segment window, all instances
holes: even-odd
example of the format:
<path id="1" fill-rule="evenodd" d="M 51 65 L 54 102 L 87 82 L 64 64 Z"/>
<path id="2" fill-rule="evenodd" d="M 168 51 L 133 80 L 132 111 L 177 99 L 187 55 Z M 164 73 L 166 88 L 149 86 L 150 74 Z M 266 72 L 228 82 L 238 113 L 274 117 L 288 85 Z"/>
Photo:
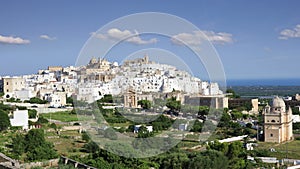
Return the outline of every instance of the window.
<path id="1" fill-rule="evenodd" d="M 270 122 L 274 123 L 277 121 L 273 120 Z"/>
<path id="2" fill-rule="evenodd" d="M 270 137 L 273 137 L 273 134 L 271 132 Z"/>
<path id="3" fill-rule="evenodd" d="M 8 81 L 6 84 L 7 85 L 9 85 Z"/>

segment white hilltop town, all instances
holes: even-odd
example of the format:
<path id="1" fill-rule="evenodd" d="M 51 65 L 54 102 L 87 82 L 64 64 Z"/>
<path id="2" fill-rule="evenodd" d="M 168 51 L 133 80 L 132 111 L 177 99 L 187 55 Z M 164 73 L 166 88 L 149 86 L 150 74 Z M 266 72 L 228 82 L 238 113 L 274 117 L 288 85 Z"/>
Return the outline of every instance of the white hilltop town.
<path id="1" fill-rule="evenodd" d="M 215 108 L 224 108 L 228 107 L 228 99 L 219 88 L 219 84 L 207 82 L 192 76 L 185 71 L 179 70 L 175 67 L 170 65 L 156 63 L 149 60 L 149 56 L 143 56 L 145 57 L 132 60 L 127 60 L 121 65 L 115 62 L 112 63 L 105 59 L 97 59 L 93 57 L 86 66 L 77 67 L 71 66 L 64 68 L 60 66 L 49 66 L 47 70 L 39 70 L 37 74 L 10 77 L 10 76 L 1 77 L 0 81 L 5 99 L 14 98 L 23 101 L 35 97 L 49 101 L 49 107 L 62 107 L 66 106 L 66 98 L 71 96 L 77 100 L 84 101 L 90 103 L 100 99 L 105 95 L 110 94 L 113 96 L 124 96 L 124 103 L 120 104 L 126 107 L 137 107 L 137 101 L 144 99 L 151 101 L 156 97 L 169 96 L 168 93 L 176 94 L 176 98 L 182 102 L 183 104 L 187 102 L 191 104 L 211 106 Z M 134 94 L 134 98 L 130 97 Z"/>
<path id="2" fill-rule="evenodd" d="M 109 132 L 109 122 L 94 123 L 95 115 L 89 109 L 94 107 L 87 103 L 100 103 L 103 115 L 107 113 L 114 118 L 110 118 L 114 130 L 122 132 L 131 136 L 137 137 L 147 130 L 146 134 L 151 134 L 165 130 L 161 125 L 167 121 L 178 120 L 178 126 L 173 126 L 172 130 L 183 133 L 180 138 L 186 137 L 188 142 L 200 142 L 194 147 L 181 147 L 188 150 L 197 151 L 208 146 L 222 144 L 226 146 L 239 142 L 243 142 L 246 151 L 260 151 L 259 145 L 271 145 L 267 151 L 274 153 L 281 151 L 280 144 L 296 143 L 298 138 L 293 129 L 294 124 L 300 124 L 299 114 L 293 114 L 291 107 L 300 111 L 300 98 L 297 94 L 294 100 L 277 97 L 273 97 L 271 102 L 256 98 L 244 98 L 234 97 L 234 92 L 228 93 L 220 89 L 218 83 L 204 81 L 191 75 L 187 72 L 170 65 L 157 63 L 150 61 L 148 56 L 125 61 L 121 64 L 100 58 L 91 58 L 87 65 L 78 67 L 72 66 L 67 67 L 55 66 L 50 66 L 45 70 L 39 70 L 37 74 L 17 76 L 8 76 L 0 77 L 1 106 L 7 105 L 11 108 L 7 112 L 11 127 L 16 127 L 12 132 L 19 128 L 18 132 L 26 132 L 32 129 L 44 127 L 47 139 L 53 141 L 58 148 L 63 140 L 67 140 L 71 147 L 82 143 L 83 137 L 82 131 L 94 133 L 101 138 Z M 246 160 L 255 163 L 256 158 L 264 164 L 278 165 L 289 164 L 300 166 L 300 160 L 286 158 L 280 159 L 273 155 L 260 157 L 256 155 L 252 156 L 248 155 Z M 216 113 L 222 113 L 223 119 L 221 118 L 217 131 L 222 133 L 214 140 L 207 140 L 204 145 L 199 134 L 215 134 L 210 131 L 202 131 L 202 124 L 213 125 L 219 124 Z M 66 164 L 80 165 L 84 168 L 92 168 L 84 164 L 81 164 L 64 156 L 60 156 Z M 183 107 L 173 110 L 167 104 L 170 100 Z M 148 123 L 148 119 L 158 116 L 162 116 L 162 120 L 155 123 Z M 11 166 L 20 165 L 16 161 L 8 158 L 3 154 L 4 158 L 11 162 Z M 82 115 L 88 119 L 94 119 L 85 123 L 77 118 Z M 150 108 L 142 108 L 141 102 L 150 102 Z M 72 115 L 77 117 L 69 121 L 61 120 Z M 122 111 L 126 112 L 126 119 L 117 114 Z M 213 108 L 213 115 L 209 116 L 206 111 L 209 111 L 209 107 Z M 113 99 L 114 103 L 102 101 L 108 97 Z M 42 123 L 38 121 L 44 118 L 48 119 L 50 123 Z M 76 99 L 82 106 L 74 107 L 71 102 L 76 103 Z M 75 110 L 83 110 L 84 114 L 76 115 Z M 58 119 L 50 119 L 55 115 L 63 115 Z M 192 121 L 195 121 L 193 132 L 190 130 Z M 57 149 L 63 154 L 70 151 Z M 156 105 L 157 100 L 164 103 Z M 178 134 L 172 135 L 177 138 Z M 113 138 L 107 137 L 108 141 Z M 71 144 L 69 139 L 74 140 Z M 143 120 L 136 121 L 130 119 Z M 204 111 L 199 113 L 200 109 Z M 121 136 L 115 133 L 117 137 Z M 2 164 L 0 161 L 0 169 Z"/>

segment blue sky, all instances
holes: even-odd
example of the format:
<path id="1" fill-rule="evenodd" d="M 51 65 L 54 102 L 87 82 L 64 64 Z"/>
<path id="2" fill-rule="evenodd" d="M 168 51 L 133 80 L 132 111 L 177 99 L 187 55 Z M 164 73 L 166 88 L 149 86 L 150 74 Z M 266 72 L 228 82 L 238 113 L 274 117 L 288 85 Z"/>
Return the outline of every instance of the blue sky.
<path id="1" fill-rule="evenodd" d="M 36 73 L 38 69 L 45 69 L 50 65 L 58 65 L 65 66 L 74 65 L 81 49 L 93 32 L 114 19 L 127 15 L 140 12 L 160 12 L 172 14 L 188 20 L 202 30 L 211 33 L 213 37 L 221 38 L 221 44 L 217 40 L 213 44 L 218 52 L 224 66 L 226 77 L 230 79 L 257 79 L 280 78 L 300 78 L 299 70 L 300 56 L 300 1 L 295 0 L 283 1 L 224 1 L 181 1 L 177 0 L 167 1 L 142 1 L 138 0 L 128 1 L 43 1 L 20 1 L 9 0 L 0 2 L 0 55 L 1 59 L 0 66 L 0 76 L 9 75 L 16 75 Z"/>

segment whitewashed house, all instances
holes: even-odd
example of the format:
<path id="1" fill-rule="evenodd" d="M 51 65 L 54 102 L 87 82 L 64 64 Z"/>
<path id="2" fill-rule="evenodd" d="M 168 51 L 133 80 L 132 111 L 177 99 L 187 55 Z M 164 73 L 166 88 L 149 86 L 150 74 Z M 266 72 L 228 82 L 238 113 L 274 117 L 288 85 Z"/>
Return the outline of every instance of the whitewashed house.
<path id="1" fill-rule="evenodd" d="M 29 117 L 28 114 L 28 110 L 16 110 L 13 112 L 13 116 L 10 120 L 11 126 L 16 127 L 22 127 L 23 130 L 27 130 L 28 128 L 28 121 Z"/>

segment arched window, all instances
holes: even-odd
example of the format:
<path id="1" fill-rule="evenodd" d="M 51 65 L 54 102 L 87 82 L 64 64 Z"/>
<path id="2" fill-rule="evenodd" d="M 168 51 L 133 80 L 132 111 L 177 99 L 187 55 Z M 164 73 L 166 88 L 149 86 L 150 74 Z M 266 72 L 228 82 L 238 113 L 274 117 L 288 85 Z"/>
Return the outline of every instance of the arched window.
<path id="1" fill-rule="evenodd" d="M 277 121 L 273 120 L 270 122 L 274 123 Z"/>
<path id="2" fill-rule="evenodd" d="M 273 134 L 271 132 L 270 137 L 273 137 Z"/>

